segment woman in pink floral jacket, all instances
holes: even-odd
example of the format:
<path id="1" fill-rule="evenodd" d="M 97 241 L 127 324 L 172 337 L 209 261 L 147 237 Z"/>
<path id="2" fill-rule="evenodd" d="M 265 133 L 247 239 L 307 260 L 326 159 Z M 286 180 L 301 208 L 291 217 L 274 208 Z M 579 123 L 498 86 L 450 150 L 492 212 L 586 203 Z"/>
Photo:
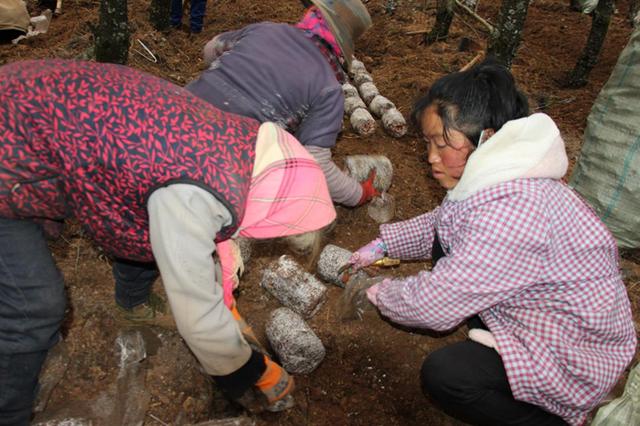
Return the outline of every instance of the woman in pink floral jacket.
<path id="1" fill-rule="evenodd" d="M 160 273 L 177 328 L 206 373 L 226 395 L 248 405 L 254 393 L 262 403 L 260 407 L 277 412 L 293 406 L 293 378 L 266 355 L 251 348 L 242 333 L 240 317 L 235 307 L 227 280 L 217 277 L 213 253 L 218 255 L 222 271 L 234 269 L 228 253 L 232 235 L 255 239 L 291 236 L 318 230 L 335 220 L 335 211 L 320 167 L 293 136 L 271 123 L 223 112 L 167 81 L 124 66 L 77 61 L 44 60 L 17 62 L 0 67 L 0 425 L 28 425 L 39 372 L 49 348 L 57 343 L 66 303 L 63 280 L 45 240 L 45 234 L 59 229 L 64 220 L 74 218 L 99 247 L 112 256 L 117 305 L 128 311 L 146 303 L 154 280 Z"/>
<path id="2" fill-rule="evenodd" d="M 402 259 L 433 259 L 434 268 L 403 279 L 387 279 L 367 290 L 368 299 L 391 321 L 408 326 L 447 331 L 468 320 L 470 340 L 450 345 L 431 353 L 422 366 L 421 379 L 425 390 L 448 414 L 473 424 L 580 424 L 614 385 L 635 354 L 636 340 L 628 297 L 619 274 L 616 243 L 606 228 L 586 203 L 560 180 L 567 171 L 567 158 L 560 132 L 550 117 L 539 113 L 528 116 L 527 100 L 519 93 L 509 72 L 495 63 L 485 62 L 469 70 L 441 77 L 418 103 L 413 116 L 429 147 L 428 158 L 433 176 L 448 192 L 441 206 L 428 213 L 396 224 L 381 225 L 379 238 L 353 254 L 354 268 L 366 266 L 384 255 Z"/>

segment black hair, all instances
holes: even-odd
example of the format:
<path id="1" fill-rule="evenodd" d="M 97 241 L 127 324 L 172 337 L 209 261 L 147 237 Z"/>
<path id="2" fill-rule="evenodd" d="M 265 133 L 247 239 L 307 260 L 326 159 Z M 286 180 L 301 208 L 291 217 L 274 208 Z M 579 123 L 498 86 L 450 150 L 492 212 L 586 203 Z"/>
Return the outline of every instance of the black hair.
<path id="1" fill-rule="evenodd" d="M 411 118 L 414 125 L 417 129 L 421 128 L 422 113 L 429 107 L 433 105 L 437 106 L 437 113 L 442 120 L 444 128 L 444 138 L 447 143 L 450 129 L 458 130 L 466 136 L 474 146 L 478 145 L 480 135 L 483 129 L 491 128 L 497 131 L 508 121 L 524 117 L 529 114 L 528 103 L 526 96 L 518 90 L 511 72 L 492 58 L 489 58 L 465 71 L 451 73 L 435 81 L 426 94 L 415 103 Z"/>

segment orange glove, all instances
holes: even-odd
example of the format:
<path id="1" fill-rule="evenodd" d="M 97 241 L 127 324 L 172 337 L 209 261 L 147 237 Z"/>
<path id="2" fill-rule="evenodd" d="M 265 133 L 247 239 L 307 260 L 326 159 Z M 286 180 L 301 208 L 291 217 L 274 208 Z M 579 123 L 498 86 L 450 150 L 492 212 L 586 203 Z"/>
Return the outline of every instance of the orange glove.
<path id="1" fill-rule="evenodd" d="M 380 192 L 376 189 L 374 185 L 374 181 L 376 176 L 376 170 L 371 170 L 369 177 L 365 181 L 361 182 L 362 191 L 362 195 L 357 205 L 360 206 L 366 203 L 376 196 L 380 196 Z"/>
<path id="2" fill-rule="evenodd" d="M 266 368 L 263 374 L 256 383 L 256 387 L 267 397 L 269 405 L 266 410 L 274 412 L 282 411 L 292 407 L 295 403 L 292 393 L 294 389 L 294 380 L 281 366 L 274 362 L 266 355 L 264 357 Z"/>
<path id="3" fill-rule="evenodd" d="M 251 327 L 242 317 L 239 313 L 235 304 L 230 308 L 232 314 L 234 318 L 238 323 L 240 329 L 243 336 L 249 345 L 255 350 L 259 352 L 265 353 L 267 352 L 257 338 L 254 332 Z"/>

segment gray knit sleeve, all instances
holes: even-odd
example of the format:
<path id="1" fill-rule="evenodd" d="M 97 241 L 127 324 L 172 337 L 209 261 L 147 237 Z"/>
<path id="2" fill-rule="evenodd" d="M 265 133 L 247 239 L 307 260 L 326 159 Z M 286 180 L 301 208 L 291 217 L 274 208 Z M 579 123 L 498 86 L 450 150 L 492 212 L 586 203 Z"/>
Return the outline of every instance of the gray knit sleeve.
<path id="1" fill-rule="evenodd" d="M 362 195 L 362 189 L 359 182 L 342 171 L 331 159 L 331 149 L 308 145 L 305 147 L 318 163 L 324 173 L 332 200 L 337 203 L 352 207 L 357 205 Z"/>

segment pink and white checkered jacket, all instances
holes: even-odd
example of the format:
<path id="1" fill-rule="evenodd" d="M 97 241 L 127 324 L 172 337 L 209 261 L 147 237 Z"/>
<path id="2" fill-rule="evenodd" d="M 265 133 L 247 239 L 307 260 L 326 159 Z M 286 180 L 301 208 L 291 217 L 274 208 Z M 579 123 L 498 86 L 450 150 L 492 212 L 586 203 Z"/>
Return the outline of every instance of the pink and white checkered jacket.
<path id="1" fill-rule="evenodd" d="M 470 156 L 462 179 L 439 207 L 431 212 L 403 222 L 381 226 L 381 235 L 391 257 L 406 259 L 429 259 L 436 229 L 446 255 L 432 269 L 404 279 L 384 280 L 376 299 L 381 313 L 399 324 L 437 330 L 449 330 L 477 313 L 494 336 L 515 398 L 540 406 L 574 425 L 583 423 L 587 414 L 610 390 L 635 354 L 636 340 L 628 297 L 618 269 L 616 244 L 606 227 L 580 197 L 556 177 L 566 172 L 566 156 L 558 161 L 558 147 L 563 145 L 555 124 L 547 116 L 537 114 L 529 118 L 510 122 Z M 520 138 L 530 138 L 518 150 L 509 151 Z"/>

